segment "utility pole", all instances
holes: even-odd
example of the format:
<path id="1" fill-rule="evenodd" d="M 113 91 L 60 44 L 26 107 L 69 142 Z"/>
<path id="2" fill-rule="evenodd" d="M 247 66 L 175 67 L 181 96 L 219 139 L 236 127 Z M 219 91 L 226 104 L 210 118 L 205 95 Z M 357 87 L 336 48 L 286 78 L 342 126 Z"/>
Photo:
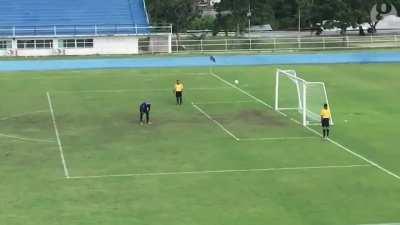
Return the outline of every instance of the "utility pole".
<path id="1" fill-rule="evenodd" d="M 248 21 L 248 32 L 250 38 L 251 28 L 251 17 L 252 15 L 250 2 L 249 0 L 248 13 L 247 12 Z"/>
<path id="2" fill-rule="evenodd" d="M 298 13 L 298 32 L 300 35 L 301 31 L 301 7 L 299 4 Z"/>

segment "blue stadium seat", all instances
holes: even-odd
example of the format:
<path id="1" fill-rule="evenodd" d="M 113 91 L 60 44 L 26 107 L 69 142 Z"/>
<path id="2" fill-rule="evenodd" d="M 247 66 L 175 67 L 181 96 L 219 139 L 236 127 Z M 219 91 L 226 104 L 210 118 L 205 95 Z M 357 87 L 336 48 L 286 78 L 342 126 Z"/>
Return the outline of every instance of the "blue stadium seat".
<path id="1" fill-rule="evenodd" d="M 18 36 L 33 35 L 54 35 L 54 26 L 57 26 L 56 34 L 60 35 L 83 34 L 117 34 L 122 33 L 127 34 L 146 33 L 149 29 L 134 29 L 135 26 L 147 27 L 149 24 L 143 0 L 55 0 L 51 1 L 45 0 L 0 0 L 0 9 L 1 13 L 0 26 L 0 36 L 14 33 Z M 11 27 L 17 27 L 15 32 L 11 31 Z"/>

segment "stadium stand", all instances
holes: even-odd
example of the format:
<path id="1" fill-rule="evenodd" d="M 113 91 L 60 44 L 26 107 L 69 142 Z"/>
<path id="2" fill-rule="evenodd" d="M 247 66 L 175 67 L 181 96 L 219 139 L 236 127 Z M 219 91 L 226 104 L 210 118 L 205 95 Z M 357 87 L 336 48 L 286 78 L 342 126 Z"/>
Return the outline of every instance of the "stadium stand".
<path id="1" fill-rule="evenodd" d="M 33 55 L 88 54 L 127 54 L 138 53 L 138 41 L 139 37 L 151 37 L 153 34 L 150 24 L 144 0 L 55 0 L 51 1 L 45 0 L 15 0 L 11 1 L 5 0 L 0 0 L 0 9 L 2 13 L 0 21 L 0 55 L 10 55 L 14 56 L 19 55 Z M 164 35 L 164 40 L 169 40 L 170 30 L 168 28 L 163 31 L 157 30 L 157 40 Z M 122 51 L 126 45 L 131 46 L 135 45 L 133 49 L 125 48 L 126 51 Z M 53 49 L 50 54 L 48 49 Z M 33 49 L 42 51 L 32 51 Z M 83 51 L 84 47 L 88 50 Z"/>
<path id="2" fill-rule="evenodd" d="M 110 31 L 112 27 L 126 25 L 135 25 L 143 27 L 149 26 L 149 22 L 145 10 L 144 2 L 140 0 L 115 0 L 111 1 L 103 0 L 58 0 L 50 2 L 46 0 L 18 0 L 10 1 L 0 0 L 0 9 L 2 14 L 0 22 L 0 26 L 4 28 L 9 27 L 16 27 L 16 29 L 21 31 L 25 28 L 25 33 L 20 34 L 29 34 L 28 27 L 36 28 L 36 32 L 44 31 L 47 28 L 51 30 L 55 26 L 59 27 L 61 31 L 65 31 L 67 27 L 88 28 L 95 25 L 104 25 L 103 29 Z M 31 33 L 36 35 L 33 28 Z M 71 29 L 71 33 L 75 31 L 75 29 Z"/>
<path id="3" fill-rule="evenodd" d="M 139 0 L 115 0 L 111 1 L 105 0 L 71 0 L 67 1 L 63 0 L 59 0 L 50 2 L 46 0 L 20 0 L 8 1 L 2 0 L 0 7 L 2 14 L 2 20 L 0 20 L 0 25 L 24 26 L 51 25 L 73 25 L 80 24 L 84 25 L 99 24 L 133 24 L 148 25 L 143 2 Z"/>

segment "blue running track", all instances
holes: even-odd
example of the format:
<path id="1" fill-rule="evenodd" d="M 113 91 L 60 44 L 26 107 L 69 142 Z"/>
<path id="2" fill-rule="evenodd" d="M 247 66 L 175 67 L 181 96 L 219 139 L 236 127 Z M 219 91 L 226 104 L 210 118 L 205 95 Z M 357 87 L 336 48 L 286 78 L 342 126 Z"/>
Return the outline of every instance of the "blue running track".
<path id="1" fill-rule="evenodd" d="M 33 71 L 56 70 L 102 69 L 135 68 L 154 68 L 158 67 L 162 68 L 171 67 L 196 67 L 209 66 L 213 64 L 210 60 L 208 56 L 198 56 L 154 57 L 145 57 L 126 58 L 92 59 L 40 60 L 20 60 L 10 61 L 8 60 L 0 61 L 0 72 L 13 71 Z M 372 52 L 365 52 L 361 53 L 335 53 L 313 54 L 294 54 L 272 55 L 226 55 L 216 56 L 216 66 L 238 66 L 267 65 L 324 64 L 343 64 L 352 63 L 356 64 L 373 63 L 400 63 L 400 52 L 392 52 L 388 53 L 382 52 L 378 53 Z"/>

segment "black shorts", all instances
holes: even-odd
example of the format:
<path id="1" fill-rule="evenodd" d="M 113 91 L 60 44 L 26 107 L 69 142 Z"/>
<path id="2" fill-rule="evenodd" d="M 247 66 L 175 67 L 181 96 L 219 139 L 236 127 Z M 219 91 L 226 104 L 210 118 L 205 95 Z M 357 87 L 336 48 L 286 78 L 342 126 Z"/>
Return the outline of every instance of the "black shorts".
<path id="1" fill-rule="evenodd" d="M 329 127 L 330 125 L 330 119 L 328 118 L 323 118 L 321 121 L 322 127 Z"/>
<path id="2" fill-rule="evenodd" d="M 182 92 L 176 92 L 176 97 L 179 98 L 177 97 L 182 97 Z"/>

